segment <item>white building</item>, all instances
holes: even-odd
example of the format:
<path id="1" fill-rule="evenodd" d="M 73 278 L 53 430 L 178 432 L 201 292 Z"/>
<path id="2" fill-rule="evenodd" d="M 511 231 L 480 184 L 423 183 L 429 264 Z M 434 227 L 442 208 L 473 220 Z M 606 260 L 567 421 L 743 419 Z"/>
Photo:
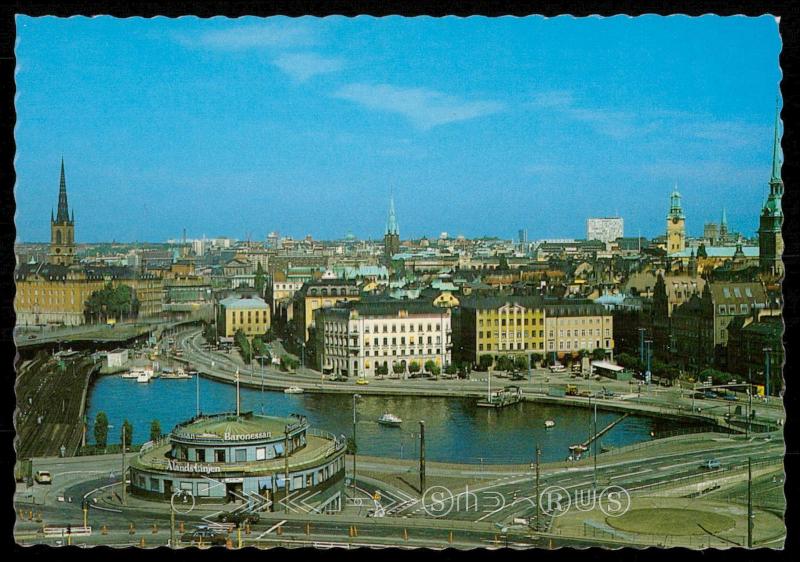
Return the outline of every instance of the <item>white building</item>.
<path id="1" fill-rule="evenodd" d="M 449 309 L 437 307 L 426 301 L 406 301 L 382 300 L 343 303 L 330 308 L 320 309 L 315 316 L 316 326 L 316 347 L 317 369 L 345 376 L 371 377 L 376 375 L 378 366 L 385 366 L 392 375 L 394 364 L 400 364 L 407 375 L 409 366 L 415 361 L 423 371 L 426 362 L 432 361 L 442 369 L 450 363 L 452 346 L 451 313 Z"/>
<path id="2" fill-rule="evenodd" d="M 623 218 L 619 217 L 609 217 L 607 218 L 589 218 L 587 221 L 587 240 L 599 240 L 606 243 L 612 242 L 618 238 L 623 237 Z"/>
<path id="3" fill-rule="evenodd" d="M 128 349 L 115 349 L 115 350 L 106 352 L 106 357 L 107 367 L 111 369 L 124 367 L 128 363 L 129 357 L 129 353 Z"/>

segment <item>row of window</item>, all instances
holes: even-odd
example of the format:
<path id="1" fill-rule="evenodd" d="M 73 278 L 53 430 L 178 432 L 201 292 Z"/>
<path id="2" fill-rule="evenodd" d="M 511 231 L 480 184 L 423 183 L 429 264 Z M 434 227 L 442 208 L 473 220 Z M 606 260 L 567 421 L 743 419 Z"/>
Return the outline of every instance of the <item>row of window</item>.
<path id="1" fill-rule="evenodd" d="M 528 342 L 506 343 L 501 343 L 496 346 L 488 343 L 487 344 L 479 343 L 478 348 L 479 351 L 491 351 L 496 348 L 498 350 L 504 351 L 521 350 L 537 350 L 535 349 L 543 350 L 544 346 L 543 342 Z"/>
<path id="2" fill-rule="evenodd" d="M 382 356 L 429 356 L 434 355 L 433 351 L 434 348 L 429 348 L 425 349 L 421 348 L 411 348 L 407 349 L 403 349 L 381 350 L 383 351 L 375 350 L 374 353 L 370 350 L 365 350 L 364 356 L 368 357 L 373 356 L 377 357 Z M 343 348 L 329 347 L 325 347 L 325 354 L 328 356 L 333 356 L 337 355 L 342 356 L 347 354 L 347 349 Z M 441 354 L 441 348 L 435 348 L 435 352 L 436 356 Z"/>
<path id="3" fill-rule="evenodd" d="M 479 339 L 489 338 L 493 335 L 495 339 L 501 338 L 514 337 L 521 338 L 536 337 L 536 331 L 526 331 L 508 332 L 500 332 L 496 331 L 492 333 L 488 331 L 487 332 L 479 331 L 478 336 Z M 538 338 L 544 338 L 544 331 L 541 329 L 538 333 Z"/>
<path id="4" fill-rule="evenodd" d="M 733 315 L 737 314 L 737 306 L 734 304 L 729 305 L 719 304 L 718 307 L 718 313 L 722 315 L 728 314 Z M 739 314 L 749 314 L 749 308 L 748 304 L 743 303 L 739 305 Z"/>
<path id="5" fill-rule="evenodd" d="M 246 323 L 266 323 L 268 320 L 268 311 L 264 309 L 262 310 L 248 310 L 246 314 Z M 239 311 L 238 318 L 239 323 L 245 323 L 245 311 Z M 237 315 L 235 311 L 231 315 L 233 325 L 237 323 Z"/>

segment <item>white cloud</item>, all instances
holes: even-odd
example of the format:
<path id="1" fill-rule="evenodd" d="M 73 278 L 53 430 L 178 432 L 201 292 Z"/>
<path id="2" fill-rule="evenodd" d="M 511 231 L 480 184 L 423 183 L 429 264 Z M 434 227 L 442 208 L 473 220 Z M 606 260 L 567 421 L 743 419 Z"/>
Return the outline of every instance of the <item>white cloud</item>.
<path id="1" fill-rule="evenodd" d="M 344 61 L 338 58 L 326 57 L 313 53 L 287 53 L 276 57 L 273 61 L 274 64 L 294 80 L 299 82 L 303 82 L 317 75 L 327 73 L 336 72 L 344 67 Z"/>
<path id="2" fill-rule="evenodd" d="M 178 41 L 187 46 L 218 50 L 226 50 L 230 51 L 279 47 L 287 47 L 308 46 L 316 43 L 316 38 L 307 26 L 295 24 L 285 25 L 272 22 L 265 23 L 241 25 L 215 30 L 206 31 L 192 36 L 183 35 L 178 37 Z"/>
<path id="3" fill-rule="evenodd" d="M 493 101 L 467 101 L 444 93 L 423 88 L 406 88 L 385 84 L 353 83 L 340 88 L 334 96 L 352 101 L 370 109 L 385 111 L 401 114 L 410 120 L 414 126 L 426 130 L 440 125 L 467 120 L 496 113 L 504 109 L 504 104 Z"/>

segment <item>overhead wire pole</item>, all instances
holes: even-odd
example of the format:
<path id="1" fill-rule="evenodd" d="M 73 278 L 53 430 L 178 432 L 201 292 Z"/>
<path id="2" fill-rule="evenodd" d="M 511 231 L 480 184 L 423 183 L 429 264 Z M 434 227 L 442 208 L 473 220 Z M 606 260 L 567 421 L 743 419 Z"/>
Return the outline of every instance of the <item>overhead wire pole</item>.
<path id="1" fill-rule="evenodd" d="M 419 462 L 420 484 L 420 492 L 424 497 L 425 491 L 426 477 L 425 454 L 425 422 L 421 420 L 419 423 L 420 427 L 420 455 Z"/>
<path id="2" fill-rule="evenodd" d="M 753 545 L 753 517 L 752 494 L 752 478 L 751 457 L 748 457 L 748 473 L 747 496 L 747 546 L 750 550 Z"/>
<path id="3" fill-rule="evenodd" d="M 535 479 L 536 501 L 536 516 L 535 520 L 536 524 L 536 531 L 540 530 L 540 517 L 541 513 L 540 498 L 540 461 L 541 449 L 537 443 L 536 449 L 535 470 Z"/>

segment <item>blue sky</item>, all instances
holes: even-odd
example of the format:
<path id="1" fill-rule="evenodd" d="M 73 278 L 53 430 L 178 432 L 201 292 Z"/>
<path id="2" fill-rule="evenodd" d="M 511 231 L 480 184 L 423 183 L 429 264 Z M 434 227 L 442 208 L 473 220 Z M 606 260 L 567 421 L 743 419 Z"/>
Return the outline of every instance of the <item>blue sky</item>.
<path id="1" fill-rule="evenodd" d="M 451 235 L 516 237 L 517 229 L 528 228 L 529 239 L 584 236 L 586 217 L 621 215 L 627 235 L 663 233 L 670 192 L 676 183 L 683 196 L 689 234 L 700 234 L 705 221 L 718 220 L 725 205 L 730 228 L 754 233 L 769 177 L 775 106 L 780 84 L 778 25 L 774 18 L 656 16 L 601 18 L 288 18 L 199 19 L 17 18 L 17 228 L 20 241 L 48 241 L 50 209 L 56 206 L 61 155 L 65 158 L 70 204 L 75 212 L 77 241 L 157 241 L 180 236 L 184 226 L 189 237 L 225 235 L 263 239 L 270 230 L 297 237 L 338 238 L 347 233 L 376 238 L 383 235 L 390 192 L 394 192 L 401 237 Z"/>

